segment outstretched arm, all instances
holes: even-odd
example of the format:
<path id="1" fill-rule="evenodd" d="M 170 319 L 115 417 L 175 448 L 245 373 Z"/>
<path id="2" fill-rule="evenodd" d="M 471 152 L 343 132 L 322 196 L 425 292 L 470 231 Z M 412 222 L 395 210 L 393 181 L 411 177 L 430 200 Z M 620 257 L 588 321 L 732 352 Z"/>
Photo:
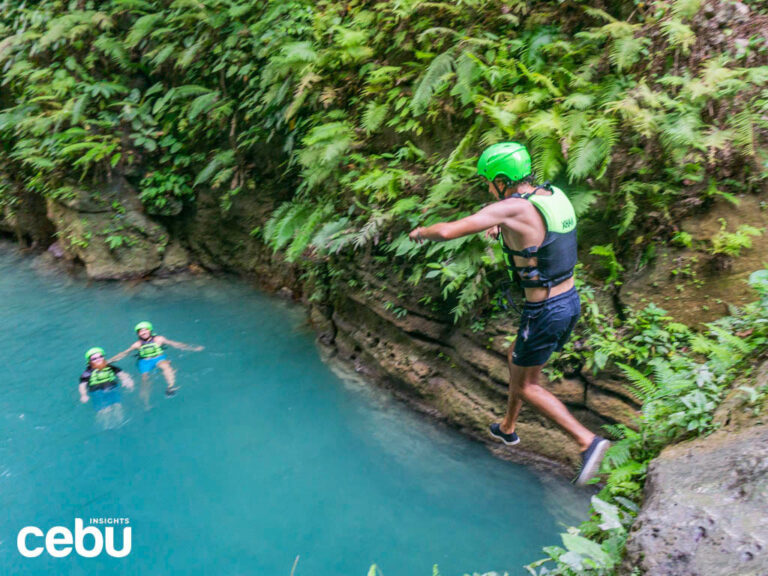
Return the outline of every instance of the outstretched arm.
<path id="1" fill-rule="evenodd" d="M 183 350 L 194 351 L 201 351 L 205 348 L 203 346 L 199 346 L 173 341 L 167 338 L 158 335 L 157 339 L 158 343 L 162 345 L 168 345 L 175 348 Z"/>
<path id="2" fill-rule="evenodd" d="M 502 203 L 497 202 L 482 209 L 473 215 L 451 222 L 440 222 L 427 227 L 419 227 L 413 230 L 408 236 L 413 240 L 419 242 L 424 240 L 445 241 L 480 232 L 509 221 L 514 215 L 513 205 L 506 202 Z"/>
<path id="3" fill-rule="evenodd" d="M 126 356 L 132 351 L 139 347 L 139 343 L 135 343 L 125 351 L 119 353 L 108 360 L 107 363 L 115 362 L 120 360 Z"/>
<path id="4" fill-rule="evenodd" d="M 134 382 L 130 375 L 123 371 L 120 371 L 117 375 L 122 385 L 130 390 L 134 389 Z"/>

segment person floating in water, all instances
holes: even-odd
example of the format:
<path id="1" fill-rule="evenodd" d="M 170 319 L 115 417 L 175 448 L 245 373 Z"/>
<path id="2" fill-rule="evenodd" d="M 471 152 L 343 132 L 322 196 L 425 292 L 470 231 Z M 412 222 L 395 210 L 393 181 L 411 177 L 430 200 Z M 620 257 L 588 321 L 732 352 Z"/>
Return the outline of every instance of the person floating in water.
<path id="1" fill-rule="evenodd" d="M 531 171 L 531 158 L 525 147 L 518 143 L 508 142 L 490 146 L 479 157 L 477 172 L 488 181 L 488 190 L 497 201 L 469 216 L 452 222 L 442 222 L 414 229 L 409 236 L 413 241 L 445 241 L 484 231 L 493 235 L 499 234 L 503 253 L 510 277 L 522 285 L 525 295 L 520 324 L 514 348 L 508 351 L 508 365 L 510 377 L 508 406 L 503 422 L 490 424 L 490 434 L 508 445 L 516 445 L 520 440 L 515 430 L 523 399 L 560 426 L 576 440 L 581 452 L 582 464 L 575 483 L 582 485 L 595 475 L 610 444 L 607 440 L 593 433 L 576 420 L 561 401 L 539 383 L 542 369 L 552 353 L 561 350 L 568 340 L 580 314 L 580 300 L 574 284 L 574 268 L 577 262 L 576 219 L 574 210 L 567 196 L 559 189 L 548 184 L 534 187 Z"/>
<path id="2" fill-rule="evenodd" d="M 85 357 L 88 363 L 85 370 L 80 377 L 79 389 L 81 402 L 86 403 L 91 400 L 97 412 L 98 419 L 108 428 L 112 428 L 123 422 L 123 416 L 118 387 L 118 381 L 125 387 L 132 391 L 134 384 L 132 378 L 117 366 L 106 361 L 104 349 L 97 347 L 92 347 L 86 352 Z"/>
<path id="3" fill-rule="evenodd" d="M 139 339 L 127 349 L 114 356 L 110 361 L 118 361 L 134 350 L 138 355 L 138 369 L 142 376 L 143 388 L 147 388 L 150 373 L 159 366 L 167 383 L 166 396 L 172 396 L 179 388 L 175 383 L 175 372 L 163 350 L 164 346 L 170 346 L 178 349 L 192 351 L 202 351 L 205 347 L 190 345 L 173 341 L 162 336 L 153 334 L 153 326 L 150 322 L 144 321 L 139 323 L 134 327 Z"/>

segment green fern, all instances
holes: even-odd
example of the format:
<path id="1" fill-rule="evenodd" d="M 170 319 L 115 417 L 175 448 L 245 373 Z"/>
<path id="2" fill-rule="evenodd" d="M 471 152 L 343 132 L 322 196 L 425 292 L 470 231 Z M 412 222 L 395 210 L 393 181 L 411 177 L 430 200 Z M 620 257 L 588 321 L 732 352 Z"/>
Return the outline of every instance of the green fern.
<path id="1" fill-rule="evenodd" d="M 265 238 L 270 244 L 274 250 L 281 250 L 291 241 L 306 219 L 312 212 L 312 207 L 308 204 L 300 201 L 296 201 L 288 204 L 286 209 L 282 211 L 276 211 L 265 226 Z"/>
<path id="2" fill-rule="evenodd" d="M 128 48 L 134 48 L 144 39 L 150 34 L 152 30 L 157 28 L 159 24 L 163 21 L 164 15 L 161 11 L 156 13 L 143 15 L 138 19 L 134 23 L 130 31 L 126 37 L 125 44 Z"/>
<path id="3" fill-rule="evenodd" d="M 473 102 L 478 91 L 477 83 L 482 74 L 477 58 L 471 52 L 462 52 L 456 60 L 455 64 L 456 72 L 456 82 L 451 92 L 452 95 L 458 96 L 462 105 L 467 105 Z"/>
<path id="4" fill-rule="evenodd" d="M 219 172 L 226 170 L 231 170 L 235 163 L 235 152 L 231 150 L 225 150 L 217 153 L 203 169 L 198 174 L 194 181 L 193 188 L 199 185 L 210 181 L 216 177 Z"/>
<path id="5" fill-rule="evenodd" d="M 673 12 L 676 16 L 691 19 L 697 14 L 701 6 L 703 0 L 674 0 L 672 7 Z"/>
<path id="6" fill-rule="evenodd" d="M 643 56 L 647 47 L 650 43 L 647 38 L 637 38 L 631 35 L 625 35 L 614 40 L 609 53 L 610 62 L 620 71 L 628 69 L 637 63 Z"/>
<path id="7" fill-rule="evenodd" d="M 413 96 L 410 103 L 411 109 L 416 116 L 421 115 L 426 110 L 433 95 L 438 89 L 446 83 L 448 78 L 453 72 L 456 63 L 450 51 L 441 54 L 434 58 L 426 70 L 421 80 L 414 90 Z"/>
<path id="8" fill-rule="evenodd" d="M 333 212 L 333 206 L 329 204 L 321 204 L 316 207 L 302 219 L 295 218 L 291 224 L 293 227 L 298 229 L 293 240 L 288 247 L 286 251 L 286 260 L 291 263 L 301 256 L 309 245 L 318 228 Z"/>
<path id="9" fill-rule="evenodd" d="M 672 47 L 679 48 L 683 54 L 687 54 L 696 41 L 696 37 L 694 32 L 688 25 L 684 24 L 678 19 L 672 18 L 661 22 L 661 28 Z"/>
<path id="10" fill-rule="evenodd" d="M 644 374 L 635 368 L 626 364 L 617 362 L 617 366 L 622 370 L 625 376 L 630 381 L 630 387 L 634 394 L 644 403 L 656 398 L 659 392 L 659 387 Z"/>
<path id="11" fill-rule="evenodd" d="M 376 132 L 383 123 L 386 118 L 389 111 L 389 106 L 385 103 L 379 103 L 372 101 L 367 104 L 363 113 L 361 126 L 369 134 Z"/>
<path id="12" fill-rule="evenodd" d="M 759 120 L 757 115 L 752 112 L 748 107 L 733 116 L 732 127 L 734 138 L 734 144 L 745 153 L 751 156 L 755 155 L 756 151 L 756 131 L 755 127 Z"/>
<path id="13" fill-rule="evenodd" d="M 302 141 L 303 147 L 298 153 L 298 158 L 303 168 L 302 173 L 306 183 L 309 188 L 315 187 L 328 178 L 350 148 L 354 142 L 354 132 L 347 122 L 341 121 L 323 124 L 312 129 Z"/>

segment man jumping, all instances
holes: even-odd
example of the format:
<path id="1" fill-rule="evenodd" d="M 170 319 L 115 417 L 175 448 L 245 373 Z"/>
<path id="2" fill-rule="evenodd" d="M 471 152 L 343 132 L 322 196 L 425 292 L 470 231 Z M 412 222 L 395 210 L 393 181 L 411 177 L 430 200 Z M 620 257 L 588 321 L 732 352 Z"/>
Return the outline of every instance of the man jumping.
<path id="1" fill-rule="evenodd" d="M 533 186 L 531 171 L 531 158 L 524 146 L 518 143 L 509 142 L 492 145 L 482 153 L 478 162 L 478 174 L 487 179 L 489 192 L 498 200 L 470 216 L 451 222 L 444 222 L 414 229 L 409 236 L 414 241 L 445 241 L 484 231 L 498 232 L 506 264 L 511 278 L 517 275 L 525 293 L 520 325 L 514 348 L 510 348 L 508 358 L 510 377 L 508 406 L 503 422 L 490 425 L 490 434 L 508 445 L 516 445 L 520 440 L 515 430 L 523 399 L 560 426 L 577 441 L 583 462 L 575 483 L 582 485 L 595 475 L 610 444 L 607 440 L 593 433 L 577 421 L 560 400 L 539 384 L 542 369 L 552 353 L 561 350 L 568 340 L 580 314 L 580 300 L 574 284 L 574 267 L 577 262 L 576 216 L 568 197 L 559 189 L 551 185 Z"/>

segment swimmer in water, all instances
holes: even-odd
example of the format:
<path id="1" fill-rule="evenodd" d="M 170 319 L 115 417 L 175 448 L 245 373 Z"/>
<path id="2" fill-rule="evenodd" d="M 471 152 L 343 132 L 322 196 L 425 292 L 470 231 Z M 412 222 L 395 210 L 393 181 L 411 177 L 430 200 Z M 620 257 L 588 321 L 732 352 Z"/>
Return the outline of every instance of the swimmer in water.
<path id="1" fill-rule="evenodd" d="M 129 348 L 113 357 L 110 361 L 118 361 L 134 350 L 138 355 L 138 369 L 142 376 L 142 386 L 148 391 L 149 374 L 158 366 L 167 382 L 166 395 L 171 397 L 179 388 L 175 383 L 175 372 L 165 354 L 163 348 L 169 346 L 182 350 L 195 351 L 202 351 L 205 347 L 186 344 L 170 340 L 162 336 L 154 334 L 151 322 L 144 321 L 137 324 L 135 328 L 138 338 Z"/>
<path id="2" fill-rule="evenodd" d="M 97 415 L 100 420 L 109 419 L 118 422 L 122 422 L 122 407 L 120 403 L 120 395 L 118 391 L 118 382 L 131 391 L 135 385 L 131 377 L 117 366 L 106 361 L 104 350 L 99 347 L 93 347 L 86 352 L 85 357 L 88 363 L 85 370 L 80 377 L 79 389 L 81 402 L 86 403 L 91 399 L 97 411 Z M 114 418 L 109 416 L 114 414 Z M 115 427 L 109 425 L 105 427 Z"/>

